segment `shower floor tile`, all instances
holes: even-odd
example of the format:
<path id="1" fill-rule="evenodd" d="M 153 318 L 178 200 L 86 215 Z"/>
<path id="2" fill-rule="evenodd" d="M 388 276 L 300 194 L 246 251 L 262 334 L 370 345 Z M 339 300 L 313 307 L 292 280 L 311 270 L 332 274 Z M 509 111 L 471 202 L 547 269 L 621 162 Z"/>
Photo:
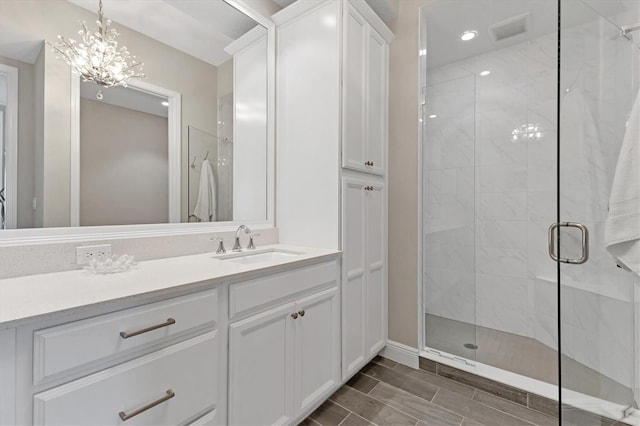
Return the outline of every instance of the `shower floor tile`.
<path id="1" fill-rule="evenodd" d="M 426 342 L 427 347 L 445 352 L 556 385 L 558 381 L 558 358 L 557 351 L 531 338 L 441 317 L 427 314 L 425 322 Z M 630 405 L 634 402 L 632 390 L 569 357 L 563 356 L 562 366 L 563 370 L 563 387 L 624 405 Z M 473 344 L 477 346 L 476 350 L 467 348 L 464 344 Z"/>

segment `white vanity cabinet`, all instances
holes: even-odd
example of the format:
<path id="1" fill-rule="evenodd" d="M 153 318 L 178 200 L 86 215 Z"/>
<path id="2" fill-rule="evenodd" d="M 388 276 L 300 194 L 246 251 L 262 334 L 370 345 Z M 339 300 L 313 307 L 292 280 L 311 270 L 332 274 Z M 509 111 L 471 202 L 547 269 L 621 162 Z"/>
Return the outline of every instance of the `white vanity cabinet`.
<path id="1" fill-rule="evenodd" d="M 342 371 L 343 377 L 351 376 L 386 345 L 387 333 L 386 248 L 385 242 L 386 226 L 384 185 L 375 181 L 351 178 L 343 178 L 343 222 L 344 226 L 343 241 L 344 250 L 342 276 Z"/>
<path id="2" fill-rule="evenodd" d="M 312 1 L 295 2 L 275 15 L 277 52 L 276 116 L 278 140 L 276 151 L 278 168 L 276 210 L 280 241 L 289 244 L 339 249 L 343 251 L 342 274 L 342 379 L 346 380 L 383 348 L 387 339 L 387 197 L 385 191 L 387 175 L 388 48 L 394 35 L 364 0 L 340 0 Z"/>
<path id="3" fill-rule="evenodd" d="M 0 424 L 67 425 L 108 425 L 112 424 L 149 425 L 206 424 L 216 425 L 225 423 L 226 401 L 226 336 L 226 312 L 220 296 L 225 287 L 218 287 L 111 312 L 101 312 L 99 308 L 81 308 L 78 312 L 59 315 L 10 330 L 16 333 L 14 374 L 16 414 L 13 423 L 0 416 Z M 0 399 L 0 408 L 4 408 L 4 390 Z M 0 349 L 3 371 L 5 361 Z"/>
<path id="4" fill-rule="evenodd" d="M 58 284 L 59 309 L 0 321 L 0 426 L 25 425 L 183 425 L 208 426 L 234 424 L 242 425 L 294 424 L 305 418 L 341 385 L 340 253 L 336 250 L 308 249 L 311 253 L 300 252 L 291 262 L 235 266 L 211 259 L 211 255 L 159 260 L 153 265 L 144 265 L 128 274 L 97 277 L 81 276 L 74 271 L 20 278 L 8 284 L 15 303 L 43 303 L 47 310 L 47 299 L 32 296 L 34 290 Z M 132 293 L 130 286 L 150 280 L 170 282 L 186 268 L 175 268 L 179 264 L 190 265 L 197 279 L 183 279 L 177 284 L 158 283 L 158 293 Z M 119 288 L 128 294 L 122 297 L 117 289 L 107 298 L 99 294 L 91 297 L 101 302 L 66 305 L 64 301 L 74 297 L 71 293 L 88 286 L 99 293 L 101 284 L 103 291 Z M 177 275 L 159 278 L 157 268 L 175 269 Z M 32 291 L 19 294 L 16 285 L 25 285 Z"/>
<path id="5" fill-rule="evenodd" d="M 343 16 L 343 75 L 342 166 L 346 168 L 381 175 L 385 174 L 386 164 L 387 116 L 388 93 L 387 88 L 388 56 L 388 43 L 350 2 L 345 1 Z"/>
<path id="6" fill-rule="evenodd" d="M 340 384 L 340 297 L 338 285 L 338 263 L 329 262 L 266 278 L 231 285 L 230 294 L 232 322 L 229 327 L 229 425 L 282 424 L 291 424 L 309 414 L 311 410 L 330 395 Z M 255 295 L 254 288 L 262 288 L 272 292 L 275 286 L 281 291 Z M 236 317 L 242 319 L 233 320 L 234 311 Z"/>
<path id="7" fill-rule="evenodd" d="M 0 330 L 0 425 L 12 425 L 16 424 L 15 411 L 15 404 L 16 362 L 16 348 L 15 329 L 8 329 L 4 330 Z"/>

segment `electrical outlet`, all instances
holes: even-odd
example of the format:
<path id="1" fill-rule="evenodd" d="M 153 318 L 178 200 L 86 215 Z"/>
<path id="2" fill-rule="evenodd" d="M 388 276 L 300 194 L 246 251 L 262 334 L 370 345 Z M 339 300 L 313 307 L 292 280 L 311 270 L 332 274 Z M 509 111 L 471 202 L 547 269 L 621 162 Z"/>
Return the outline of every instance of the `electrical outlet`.
<path id="1" fill-rule="evenodd" d="M 102 245 L 87 246 L 77 247 L 76 252 L 76 263 L 79 265 L 87 264 L 93 259 L 97 259 L 111 255 L 111 244 L 106 244 Z"/>

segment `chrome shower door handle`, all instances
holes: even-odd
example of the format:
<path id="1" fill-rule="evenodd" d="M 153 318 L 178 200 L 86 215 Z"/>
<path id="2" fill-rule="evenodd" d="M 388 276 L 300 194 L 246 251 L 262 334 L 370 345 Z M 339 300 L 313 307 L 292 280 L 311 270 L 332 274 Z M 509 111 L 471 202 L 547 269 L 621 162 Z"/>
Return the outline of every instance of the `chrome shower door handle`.
<path id="1" fill-rule="evenodd" d="M 569 222 L 562 222 L 558 223 L 555 223 L 550 226 L 548 232 L 549 256 L 555 261 L 571 264 L 582 264 L 588 261 L 589 255 L 589 232 L 587 227 L 581 223 Z M 581 236 L 582 256 L 578 259 L 561 258 L 556 255 L 556 247 L 557 245 L 556 240 L 557 230 L 561 227 L 571 227 L 579 229 L 581 232 Z"/>

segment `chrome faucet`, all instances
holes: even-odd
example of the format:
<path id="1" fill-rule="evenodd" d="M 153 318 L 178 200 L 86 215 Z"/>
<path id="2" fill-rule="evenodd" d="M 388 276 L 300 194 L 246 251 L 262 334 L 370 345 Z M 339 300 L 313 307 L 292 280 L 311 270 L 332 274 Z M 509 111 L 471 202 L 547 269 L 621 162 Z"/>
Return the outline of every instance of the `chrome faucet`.
<path id="1" fill-rule="evenodd" d="M 250 228 L 245 225 L 240 225 L 237 230 L 236 233 L 234 246 L 232 250 L 232 251 L 237 252 L 241 251 L 242 249 L 240 243 L 240 234 L 243 229 L 246 234 L 250 234 L 251 232 Z"/>

